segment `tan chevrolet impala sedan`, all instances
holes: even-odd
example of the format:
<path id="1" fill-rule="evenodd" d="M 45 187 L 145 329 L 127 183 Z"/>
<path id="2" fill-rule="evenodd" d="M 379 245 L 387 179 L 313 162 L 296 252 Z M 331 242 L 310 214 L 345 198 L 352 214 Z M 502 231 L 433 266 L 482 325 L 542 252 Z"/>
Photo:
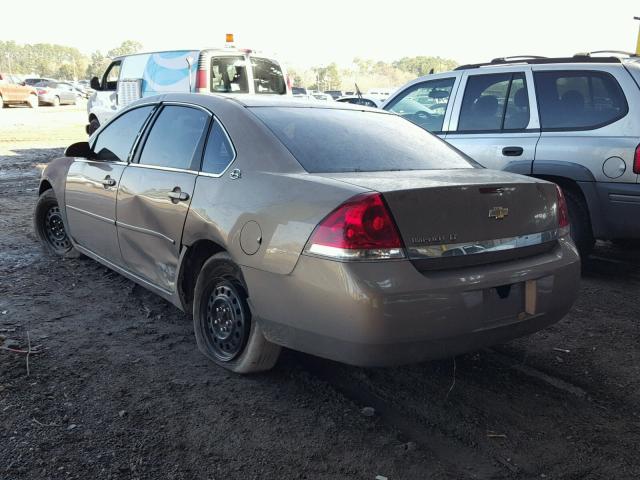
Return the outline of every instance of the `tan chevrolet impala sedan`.
<path id="1" fill-rule="evenodd" d="M 84 254 L 158 294 L 192 315 L 198 348 L 215 363 L 238 373 L 266 370 L 274 366 L 282 346 L 339 361 L 362 366 L 394 365 L 459 354 L 533 332 L 561 319 L 569 310 L 578 292 L 579 257 L 569 235 L 567 209 L 562 195 L 553 183 L 483 168 L 433 135 L 391 113 L 343 104 L 330 105 L 260 97 L 221 97 L 190 94 L 169 94 L 134 102 L 85 141 L 68 147 L 66 156 L 52 160 L 42 174 L 34 227 L 46 250 L 63 256 Z"/>

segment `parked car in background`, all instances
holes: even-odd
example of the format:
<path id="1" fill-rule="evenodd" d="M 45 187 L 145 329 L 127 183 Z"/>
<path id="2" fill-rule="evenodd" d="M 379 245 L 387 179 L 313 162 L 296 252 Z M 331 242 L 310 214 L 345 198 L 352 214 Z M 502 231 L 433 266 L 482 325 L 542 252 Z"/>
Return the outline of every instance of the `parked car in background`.
<path id="1" fill-rule="evenodd" d="M 32 87 L 28 86 L 24 86 L 17 83 L 13 76 L 4 73 L 0 73 L 0 108 L 2 108 L 6 105 L 17 105 L 22 104 L 27 105 L 32 108 L 38 107 L 38 98 L 36 90 Z"/>
<path id="2" fill-rule="evenodd" d="M 247 49 L 238 49 L 230 45 L 225 48 L 209 49 L 197 49 L 134 54 L 115 58 L 105 71 L 101 79 L 94 77 L 91 81 L 91 86 L 96 92 L 90 97 L 87 106 L 89 123 L 86 130 L 90 134 L 126 105 L 140 98 L 171 92 L 221 93 L 231 96 L 241 94 L 276 95 L 292 95 L 289 78 L 284 67 L 275 58 Z"/>
<path id="3" fill-rule="evenodd" d="M 380 108 L 383 102 L 374 97 L 353 95 L 351 96 L 344 96 L 337 99 L 336 101 L 342 103 L 346 103 L 375 108 Z"/>
<path id="4" fill-rule="evenodd" d="M 315 99 L 321 101 L 334 101 L 334 97 L 329 94 L 320 92 L 315 92 L 310 95 Z"/>
<path id="5" fill-rule="evenodd" d="M 49 105 L 56 107 L 63 104 L 69 104 L 76 105 L 78 97 L 76 91 L 68 84 L 62 82 L 52 81 L 42 81 L 34 85 L 37 91 L 39 102 L 40 104 Z"/>
<path id="6" fill-rule="evenodd" d="M 49 78 L 40 78 L 28 77 L 30 78 L 25 78 L 23 82 L 25 85 L 34 86 L 38 83 L 42 82 L 51 81 L 56 81 L 56 80 Z"/>
<path id="7" fill-rule="evenodd" d="M 594 52 L 567 58 L 518 57 L 497 59 L 487 63 L 461 66 L 457 70 L 418 78 L 399 89 L 383 104 L 383 109 L 394 112 L 451 143 L 487 168 L 500 169 L 553 181 L 562 187 L 569 207 L 572 235 L 581 253 L 586 256 L 592 249 L 596 239 L 620 240 L 640 239 L 640 124 L 640 58 L 633 56 L 598 56 L 609 52 Z"/>
<path id="8" fill-rule="evenodd" d="M 306 95 L 309 93 L 306 88 L 302 87 L 294 87 L 296 86 L 292 87 L 292 94 L 295 95 Z"/>
<path id="9" fill-rule="evenodd" d="M 343 92 L 339 90 L 327 90 L 329 91 L 324 91 L 325 94 L 331 95 L 334 100 L 336 100 L 344 95 L 344 92 Z"/>
<path id="10" fill-rule="evenodd" d="M 377 99 L 382 102 L 384 102 L 391 95 L 394 90 L 395 89 L 383 88 L 374 88 L 369 90 L 366 94 L 368 97 L 372 97 Z"/>
<path id="11" fill-rule="evenodd" d="M 302 103 L 274 97 L 168 94 L 136 101 L 83 142 L 69 146 L 64 157 L 50 161 L 43 172 L 34 219 L 36 232 L 47 252 L 62 255 L 85 254 L 167 299 L 192 316 L 198 348 L 212 361 L 234 372 L 245 373 L 272 368 L 282 346 L 355 365 L 393 365 L 451 356 L 531 333 L 563 318 L 579 291 L 580 259 L 569 236 L 566 206 L 559 187 L 547 181 L 483 168 L 430 133 L 387 112 L 332 102 Z M 466 245 L 465 255 L 447 256 L 442 253 Z M 515 240 L 528 236 L 525 247 Z"/>
<path id="12" fill-rule="evenodd" d="M 62 88 L 66 90 L 69 90 L 75 93 L 77 98 L 87 98 L 88 96 L 87 92 L 72 82 L 57 82 L 58 88 Z"/>

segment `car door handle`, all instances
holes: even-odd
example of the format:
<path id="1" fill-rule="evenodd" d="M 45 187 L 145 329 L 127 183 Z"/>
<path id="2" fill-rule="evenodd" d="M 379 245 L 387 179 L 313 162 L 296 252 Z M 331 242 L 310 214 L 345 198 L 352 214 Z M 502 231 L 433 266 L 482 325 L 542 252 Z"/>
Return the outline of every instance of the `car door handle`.
<path id="1" fill-rule="evenodd" d="M 505 156 L 520 156 L 522 155 L 524 150 L 522 147 L 514 146 L 507 146 L 509 147 L 504 147 L 502 150 L 502 154 Z"/>
<path id="2" fill-rule="evenodd" d="M 111 187 L 116 185 L 117 181 L 109 176 L 106 176 L 102 181 L 102 183 L 105 188 L 107 187 Z"/>
<path id="3" fill-rule="evenodd" d="M 180 190 L 181 189 L 177 188 L 172 191 L 168 193 L 168 196 L 171 200 L 176 202 L 181 201 L 185 201 L 189 199 L 189 194 L 185 192 L 180 191 Z"/>

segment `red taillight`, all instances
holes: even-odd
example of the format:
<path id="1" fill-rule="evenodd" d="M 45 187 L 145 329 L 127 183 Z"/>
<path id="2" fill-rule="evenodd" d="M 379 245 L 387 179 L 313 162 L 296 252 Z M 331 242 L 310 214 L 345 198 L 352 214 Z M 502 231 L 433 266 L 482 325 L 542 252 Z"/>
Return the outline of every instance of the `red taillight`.
<path id="1" fill-rule="evenodd" d="M 633 167 L 633 172 L 636 174 L 640 174 L 640 146 L 639 144 L 636 148 L 635 153 Z"/>
<path id="2" fill-rule="evenodd" d="M 200 69 L 196 71 L 196 81 L 195 85 L 196 89 L 196 92 L 202 92 L 207 90 L 207 71 L 203 69 L 201 71 Z"/>
<path id="3" fill-rule="evenodd" d="M 404 258 L 404 253 L 401 239 L 396 226 L 379 192 L 359 195 L 345 202 L 323 219 L 313 232 L 307 244 L 306 252 L 318 255 L 342 259 L 373 259 Z"/>
<path id="4" fill-rule="evenodd" d="M 288 74 L 286 77 L 286 82 L 288 91 L 291 92 L 292 90 L 292 83 L 291 78 Z"/>
<path id="5" fill-rule="evenodd" d="M 38 95 L 42 95 L 47 93 L 47 90 L 43 89 L 38 89 L 37 92 Z"/>
<path id="6" fill-rule="evenodd" d="M 559 236 L 565 236 L 569 234 L 570 230 L 570 222 L 568 210 L 565 198 L 561 188 L 556 184 L 557 198 L 557 216 L 558 220 Z"/>

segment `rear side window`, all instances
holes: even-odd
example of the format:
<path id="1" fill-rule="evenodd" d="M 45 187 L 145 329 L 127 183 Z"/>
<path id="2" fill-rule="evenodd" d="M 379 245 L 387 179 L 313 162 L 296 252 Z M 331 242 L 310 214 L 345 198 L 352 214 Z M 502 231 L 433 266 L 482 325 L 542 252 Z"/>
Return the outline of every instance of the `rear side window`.
<path id="1" fill-rule="evenodd" d="M 404 118 L 429 131 L 434 132 L 442 131 L 445 114 L 451 93 L 456 78 L 447 78 L 428 81 L 417 84 L 409 88 L 396 97 L 385 109 L 396 113 Z"/>
<path id="2" fill-rule="evenodd" d="M 207 141 L 201 171 L 212 174 L 221 174 L 233 160 L 234 156 L 234 151 L 227 136 L 217 120 L 211 128 Z"/>
<path id="3" fill-rule="evenodd" d="M 128 111 L 112 121 L 102 130 L 93 146 L 93 150 L 96 154 L 97 160 L 126 162 L 134 142 L 138 135 L 145 121 L 148 117 L 154 106 L 145 106 Z"/>
<path id="4" fill-rule="evenodd" d="M 181 106 L 169 105 L 164 107 L 153 124 L 142 151 L 139 162 L 141 164 L 182 169 L 193 169 L 195 154 L 200 144 L 209 116 L 206 112 L 199 109 Z"/>
<path id="5" fill-rule="evenodd" d="M 614 77 L 607 72 L 595 71 L 534 71 L 534 76 L 542 129 L 556 129 L 563 130 L 600 128 L 625 116 L 629 110 L 623 91 Z"/>
<path id="6" fill-rule="evenodd" d="M 525 129 L 529 122 L 529 101 L 524 73 L 503 73 L 469 76 L 466 84 L 457 131 L 496 131 Z"/>
<path id="7" fill-rule="evenodd" d="M 246 63 L 244 56 L 223 56 L 221 57 L 214 57 L 211 59 L 210 82 L 212 92 L 233 93 L 249 93 Z"/>
<path id="8" fill-rule="evenodd" d="M 251 58 L 251 60 L 253 71 L 255 93 L 260 94 L 286 94 L 286 85 L 282 71 L 279 65 L 271 60 L 260 58 Z"/>
<path id="9" fill-rule="evenodd" d="M 474 168 L 467 159 L 435 136 L 395 115 L 365 111 L 322 108 L 261 107 L 251 109 L 290 151 L 306 171 L 311 173 L 330 172 L 346 172 Z"/>

